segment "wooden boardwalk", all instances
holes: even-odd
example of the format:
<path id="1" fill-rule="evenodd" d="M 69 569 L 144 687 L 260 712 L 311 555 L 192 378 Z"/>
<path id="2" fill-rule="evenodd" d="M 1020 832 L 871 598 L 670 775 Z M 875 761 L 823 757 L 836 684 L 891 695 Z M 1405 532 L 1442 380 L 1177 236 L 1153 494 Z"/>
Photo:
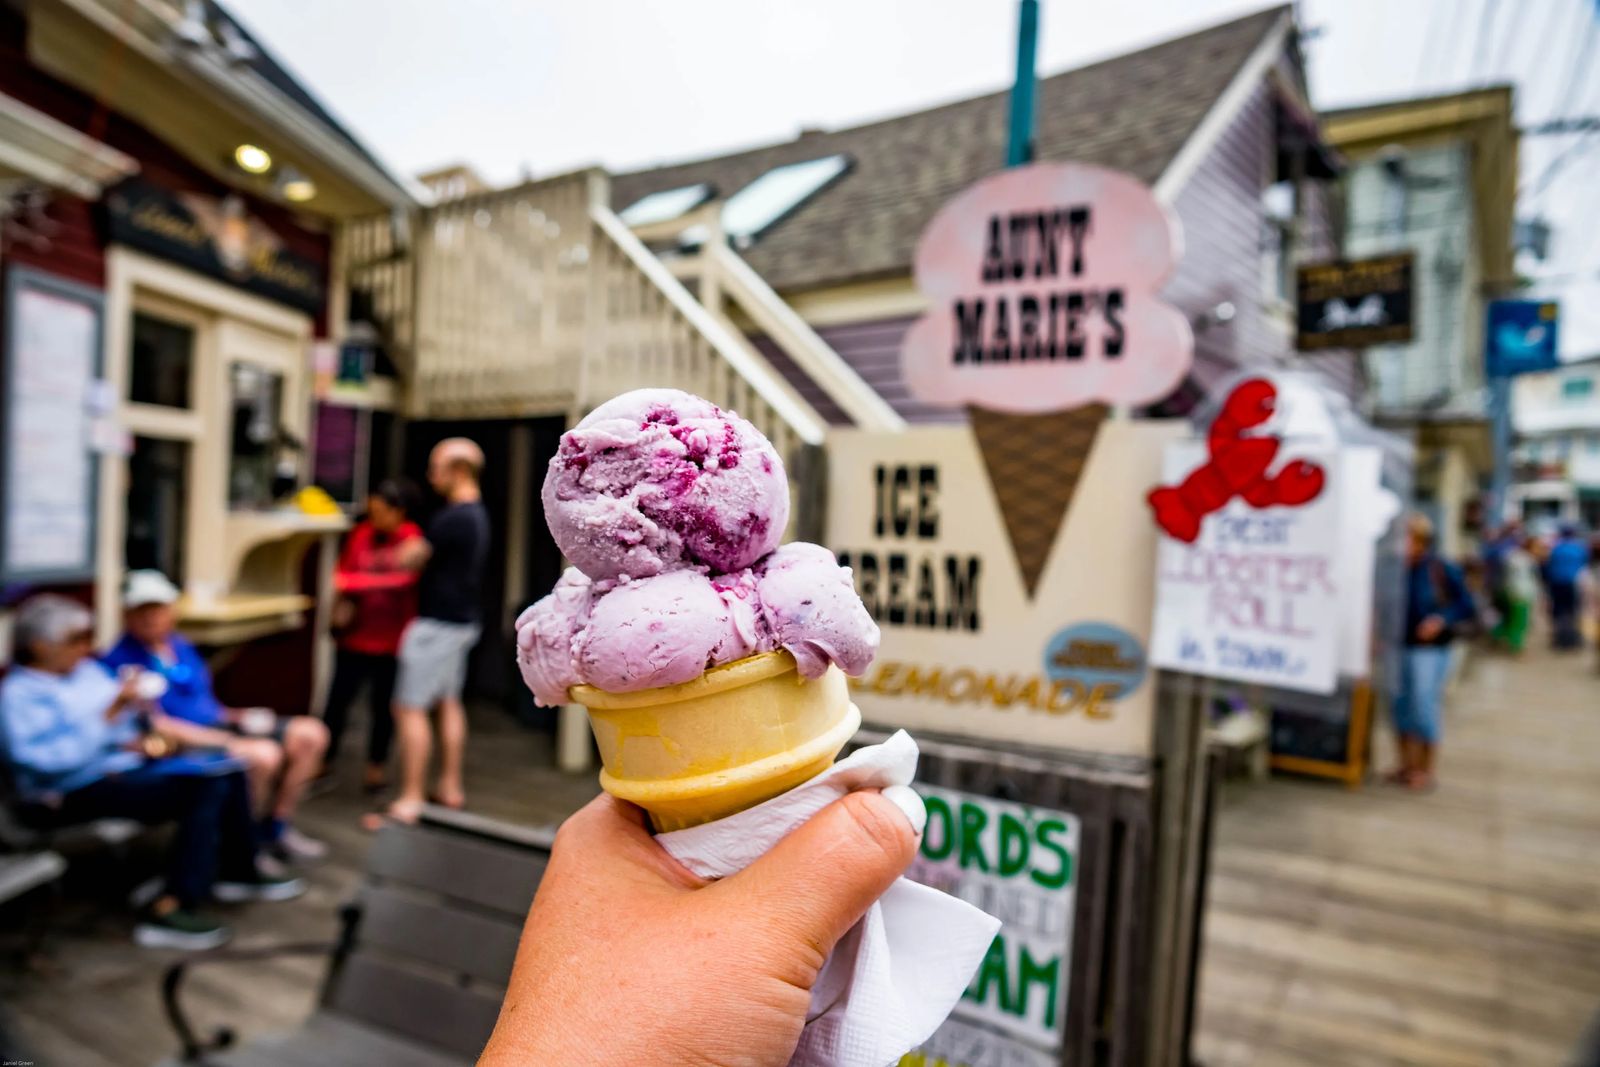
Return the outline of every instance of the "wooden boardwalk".
<path id="1" fill-rule="evenodd" d="M 1600 681 L 1587 662 L 1538 654 L 1521 663 L 1483 660 L 1451 699 L 1441 788 L 1422 798 L 1376 785 L 1360 792 L 1290 778 L 1229 788 L 1220 817 L 1208 916 L 1198 1054 L 1207 1067 L 1365 1067 L 1369 1065 L 1561 1067 L 1585 1022 L 1600 1006 Z M 125 887 L 130 870 L 91 865 L 78 871 L 64 901 L 43 916 L 53 925 L 47 974 L 3 975 L 0 997 L 42 1067 L 153 1064 L 176 1047 L 162 1017 L 157 982 L 168 955 L 133 947 L 126 912 L 97 905 L 96 886 Z M 468 774 L 473 810 L 525 823 L 552 823 L 594 793 L 593 780 L 550 771 L 549 742 L 487 709 L 477 716 Z M 348 786 L 309 804 L 303 825 L 332 844 L 335 856 L 311 873 L 312 890 L 304 901 L 234 910 L 241 945 L 333 938 L 336 908 L 353 890 L 367 838 L 355 825 L 366 803 Z M 198 1022 L 235 1025 L 244 1035 L 295 1028 L 311 1009 L 322 970 L 318 960 L 289 959 L 265 964 L 210 966 L 191 975 L 188 1001 Z"/>
<path id="2" fill-rule="evenodd" d="M 1480 658 L 1449 700 L 1439 790 L 1423 797 L 1376 784 L 1360 792 L 1284 779 L 1228 792 L 1220 818 L 1207 921 L 1199 1052 L 1206 1067 L 1389 1067 L 1562 1067 L 1588 1020 L 1600 1011 L 1600 681 L 1591 658 L 1556 658 L 1540 651 L 1521 661 Z"/>

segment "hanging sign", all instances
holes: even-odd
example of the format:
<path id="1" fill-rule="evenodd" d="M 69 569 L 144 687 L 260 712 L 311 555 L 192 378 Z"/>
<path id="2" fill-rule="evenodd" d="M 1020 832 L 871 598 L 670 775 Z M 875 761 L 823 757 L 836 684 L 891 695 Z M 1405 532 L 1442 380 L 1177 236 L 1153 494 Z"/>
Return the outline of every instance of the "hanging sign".
<path id="1" fill-rule="evenodd" d="M 1525 373 L 1552 370 L 1560 365 L 1558 349 L 1559 305 L 1552 301 L 1512 300 L 1492 300 L 1488 305 L 1486 335 L 1487 373 L 1489 377 L 1507 377 Z"/>
<path id="2" fill-rule="evenodd" d="M 1159 299 L 1158 291 L 1180 256 L 1180 233 L 1175 220 L 1146 186 L 1126 174 L 1082 163 L 1041 163 L 1003 171 L 977 182 L 945 205 L 922 233 L 913 267 L 918 288 L 929 298 L 932 309 L 909 329 L 900 354 L 904 376 L 913 394 L 933 404 L 971 404 L 1010 414 L 1051 412 L 1097 402 L 1134 405 L 1159 401 L 1177 387 L 1192 361 L 1192 334 L 1183 313 Z"/>
<path id="3" fill-rule="evenodd" d="M 1055 1067 L 1059 1065 L 1069 989 L 1080 845 L 1080 825 L 1076 815 L 918 783 L 916 788 L 927 806 L 928 820 L 919 851 L 907 877 L 958 897 L 1000 919 L 1003 925 L 976 974 L 947 1021 L 923 1044 L 900 1061 L 903 1067 L 960 1064 L 970 1067 Z"/>
<path id="4" fill-rule="evenodd" d="M 1413 253 L 1404 253 L 1353 261 L 1343 260 L 1301 265 L 1297 270 L 1297 348 L 1303 351 L 1407 342 L 1413 338 Z"/>

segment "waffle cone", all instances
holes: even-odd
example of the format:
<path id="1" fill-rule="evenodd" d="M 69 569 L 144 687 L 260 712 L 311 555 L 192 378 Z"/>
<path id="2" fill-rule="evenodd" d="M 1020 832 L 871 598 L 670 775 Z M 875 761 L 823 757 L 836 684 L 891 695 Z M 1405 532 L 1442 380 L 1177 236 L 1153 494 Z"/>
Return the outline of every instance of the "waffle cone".
<path id="1" fill-rule="evenodd" d="M 763 653 L 714 668 L 688 683 L 629 693 L 612 693 L 589 686 L 573 686 L 570 696 L 586 706 L 602 758 L 601 786 L 609 793 L 645 808 L 658 832 L 680 829 L 725 817 L 783 793 L 826 769 L 860 725 L 860 714 L 850 699 L 846 677 L 835 665 L 816 680 L 801 677 L 789 652 Z"/>
<path id="2" fill-rule="evenodd" d="M 969 421 L 980 450 L 1028 596 L 1032 598 L 1066 514 L 1099 427 L 1109 413 L 1105 405 L 1090 405 L 1069 410 L 1035 415 L 1015 415 L 969 406 Z"/>

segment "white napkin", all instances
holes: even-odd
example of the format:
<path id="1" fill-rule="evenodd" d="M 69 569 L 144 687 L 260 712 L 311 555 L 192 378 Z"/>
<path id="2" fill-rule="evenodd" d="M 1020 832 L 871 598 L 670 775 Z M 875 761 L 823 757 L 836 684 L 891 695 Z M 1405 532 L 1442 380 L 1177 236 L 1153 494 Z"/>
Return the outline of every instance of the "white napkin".
<path id="1" fill-rule="evenodd" d="M 902 877 L 837 944 L 813 987 L 809 1016 L 789 1067 L 887 1067 L 931 1036 L 954 1007 L 1000 927 L 1000 921 L 964 901 Z M 739 872 L 789 832 L 830 803 L 853 790 L 911 784 L 919 751 L 909 734 L 899 731 L 881 745 L 861 748 L 816 777 L 778 797 L 726 819 L 657 836 L 658 843 L 691 871 L 704 878 L 724 877 Z"/>

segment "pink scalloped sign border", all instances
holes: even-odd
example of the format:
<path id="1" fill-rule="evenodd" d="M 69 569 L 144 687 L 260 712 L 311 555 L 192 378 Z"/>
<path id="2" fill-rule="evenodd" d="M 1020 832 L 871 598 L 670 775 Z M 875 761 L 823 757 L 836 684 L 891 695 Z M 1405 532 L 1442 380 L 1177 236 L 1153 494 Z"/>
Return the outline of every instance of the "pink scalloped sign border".
<path id="1" fill-rule="evenodd" d="M 903 375 L 914 396 L 934 404 L 973 404 L 996 411 L 1024 414 L 1062 410 L 1097 402 L 1134 406 L 1160 400 L 1177 388 L 1193 361 L 1193 336 L 1184 313 L 1160 299 L 1160 289 L 1181 255 L 1180 225 L 1146 186 L 1126 174 L 1083 163 L 1042 163 L 1003 171 L 977 182 L 946 204 L 921 234 L 914 265 L 916 283 L 932 306 L 909 330 L 901 349 Z"/>

